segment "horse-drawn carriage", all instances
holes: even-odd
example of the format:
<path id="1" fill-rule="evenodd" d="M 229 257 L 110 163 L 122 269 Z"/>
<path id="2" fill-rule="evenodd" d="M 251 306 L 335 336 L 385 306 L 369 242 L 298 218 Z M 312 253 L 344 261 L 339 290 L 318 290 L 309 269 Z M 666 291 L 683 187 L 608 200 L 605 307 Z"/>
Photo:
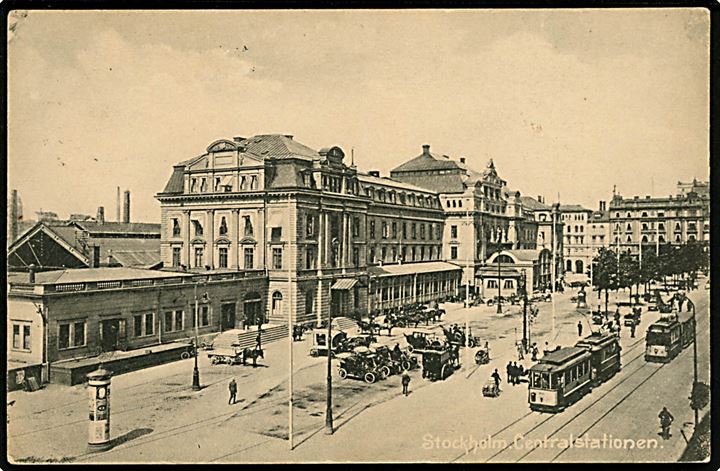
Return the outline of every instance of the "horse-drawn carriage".
<path id="1" fill-rule="evenodd" d="M 450 376 L 456 368 L 458 356 L 456 347 L 450 347 L 443 350 L 426 350 L 422 352 L 422 377 L 432 380 L 443 380 Z"/>
<path id="2" fill-rule="evenodd" d="M 222 364 L 235 365 L 239 364 L 246 365 L 249 359 L 255 365 L 257 361 L 257 358 L 264 358 L 264 353 L 262 349 L 257 347 L 253 348 L 239 348 L 230 346 L 232 347 L 217 348 L 208 353 L 208 357 L 213 365 Z"/>
<path id="3" fill-rule="evenodd" d="M 450 328 L 443 327 L 444 333 L 448 342 L 453 345 L 466 346 L 465 326 L 459 327 L 454 325 Z M 467 345 L 471 348 L 482 345 L 482 337 L 472 335 L 472 329 L 467 340 Z"/>
<path id="4" fill-rule="evenodd" d="M 641 319 L 641 312 L 642 312 L 640 307 L 633 307 L 631 311 L 624 315 L 624 326 L 631 326 L 635 325 L 636 326 L 640 323 Z"/>
<path id="5" fill-rule="evenodd" d="M 490 354 L 489 347 L 482 347 L 476 351 L 475 356 L 475 360 L 476 364 L 481 365 L 490 363 Z"/>
<path id="6" fill-rule="evenodd" d="M 333 356 L 341 351 L 341 346 L 348 336 L 346 332 L 342 331 L 333 331 L 331 334 L 330 348 L 328 350 L 327 333 L 327 329 L 315 329 L 312 336 L 313 344 L 309 352 L 310 356 L 316 357 L 319 356 L 327 356 L 329 350 L 331 356 Z"/>

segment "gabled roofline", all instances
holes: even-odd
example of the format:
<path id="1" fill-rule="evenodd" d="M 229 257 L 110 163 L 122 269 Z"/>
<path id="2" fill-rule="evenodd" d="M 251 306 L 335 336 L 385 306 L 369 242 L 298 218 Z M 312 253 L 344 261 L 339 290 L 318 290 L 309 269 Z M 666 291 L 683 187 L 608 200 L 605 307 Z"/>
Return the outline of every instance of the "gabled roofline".
<path id="1" fill-rule="evenodd" d="M 90 261 L 87 257 L 73 247 L 63 238 L 42 222 L 38 222 L 35 227 L 29 230 L 20 238 L 13 243 L 8 250 L 8 258 L 23 244 L 29 241 L 29 240 L 40 232 L 44 232 L 58 243 L 70 253 L 83 263 L 89 265 Z"/>

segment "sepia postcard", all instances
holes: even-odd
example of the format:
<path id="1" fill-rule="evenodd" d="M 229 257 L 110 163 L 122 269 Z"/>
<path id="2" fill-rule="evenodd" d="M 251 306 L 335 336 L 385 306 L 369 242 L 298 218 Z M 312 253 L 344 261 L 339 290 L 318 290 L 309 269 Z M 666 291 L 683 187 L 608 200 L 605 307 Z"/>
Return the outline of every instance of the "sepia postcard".
<path id="1" fill-rule="evenodd" d="M 710 10 L 706 8 L 614 8 L 604 9 L 208 10 L 12 10 L 7 12 L 7 317 L 6 464 L 310 463 L 523 463 L 710 462 Z"/>

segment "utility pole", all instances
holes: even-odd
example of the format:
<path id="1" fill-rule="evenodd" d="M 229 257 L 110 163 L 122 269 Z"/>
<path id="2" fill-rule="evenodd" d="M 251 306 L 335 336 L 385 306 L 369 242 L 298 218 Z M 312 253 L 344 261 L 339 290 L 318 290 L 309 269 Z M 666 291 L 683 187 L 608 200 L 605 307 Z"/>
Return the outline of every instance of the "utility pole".
<path id="1" fill-rule="evenodd" d="M 688 297 L 688 302 L 691 302 L 693 313 L 693 356 L 694 378 L 693 390 L 697 389 L 698 379 L 698 367 L 697 346 L 696 323 L 696 314 L 695 305 Z M 696 407 L 694 410 L 694 420 L 695 428 L 696 430 L 699 423 L 699 411 Z"/>
<path id="2" fill-rule="evenodd" d="M 471 253 L 474 249 L 474 244 L 475 238 L 474 229 L 470 215 L 470 210 L 468 206 L 467 214 L 469 229 L 471 232 L 471 237 L 467 239 L 472 241 L 473 245 L 468 244 L 466 255 L 466 270 L 468 274 L 468 279 L 466 285 L 465 310 L 464 314 L 465 320 L 465 367 L 469 378 L 469 373 L 470 363 L 469 358 L 470 352 L 469 341 L 470 337 L 469 322 L 469 317 L 468 313 L 470 305 L 469 301 L 470 285 L 470 279 L 474 277 L 474 272 L 471 271 L 470 260 Z"/>
<path id="3" fill-rule="evenodd" d="M 521 274 L 522 274 L 523 304 L 523 336 L 522 340 L 523 350 L 527 353 L 529 346 L 529 341 L 527 325 L 527 279 L 526 270 L 522 268 Z"/>
<path id="4" fill-rule="evenodd" d="M 292 284 L 292 271 L 291 267 L 296 260 L 292 257 L 292 250 L 291 231 L 288 231 L 288 260 L 287 264 L 288 268 L 288 330 L 289 352 L 289 386 L 288 407 L 289 433 L 288 437 L 290 450 L 294 449 L 293 432 L 293 345 L 294 341 L 293 334 L 293 307 Z M 291 217 L 291 206 L 290 193 L 288 193 L 288 210 L 287 214 L 288 220 L 292 221 L 296 219 Z"/>
<path id="5" fill-rule="evenodd" d="M 332 373 L 331 366 L 332 344 L 332 331 L 331 327 L 332 321 L 332 301 L 328 317 L 328 328 L 326 344 L 327 348 L 327 370 L 326 403 L 326 409 L 325 432 L 326 435 L 332 435 L 334 432 L 333 425 L 332 402 Z"/>
<path id="6" fill-rule="evenodd" d="M 496 257 L 498 269 L 498 291 L 497 312 L 498 314 L 502 313 L 501 291 L 501 273 L 500 258 L 499 253 L 498 251 L 498 255 Z"/>

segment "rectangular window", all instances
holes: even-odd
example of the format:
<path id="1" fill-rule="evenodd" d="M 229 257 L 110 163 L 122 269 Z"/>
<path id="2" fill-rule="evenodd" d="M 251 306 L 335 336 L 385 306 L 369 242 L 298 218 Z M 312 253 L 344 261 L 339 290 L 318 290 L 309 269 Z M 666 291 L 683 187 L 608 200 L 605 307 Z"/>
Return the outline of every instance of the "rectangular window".
<path id="1" fill-rule="evenodd" d="M 178 331 L 184 330 L 183 329 L 184 310 L 176 310 L 175 313 L 175 330 Z"/>
<path id="2" fill-rule="evenodd" d="M 436 240 L 441 240 L 442 238 L 442 227 L 443 226 L 439 225 L 437 226 L 436 227 Z"/>
<path id="3" fill-rule="evenodd" d="M 164 314 L 164 332 L 169 332 L 173 331 L 174 327 L 173 316 L 173 312 L 171 311 L 166 311 Z"/>
<path id="4" fill-rule="evenodd" d="M 506 289 L 511 289 L 513 288 L 513 284 L 512 280 L 505 280 L 504 287 Z"/>
<path id="5" fill-rule="evenodd" d="M 407 239 L 407 224 L 408 223 L 404 222 L 402 224 L 402 237 L 403 239 Z"/>
<path id="6" fill-rule="evenodd" d="M 173 247 L 172 252 L 172 266 L 175 267 L 179 267 L 181 264 L 181 248 L 179 247 Z"/>
<path id="7" fill-rule="evenodd" d="M 207 190 L 207 182 L 206 178 L 200 178 L 200 192 L 206 192 Z"/>
<path id="8" fill-rule="evenodd" d="M 222 268 L 227 268 L 228 266 L 228 248 L 224 247 L 221 247 L 217 250 L 219 250 L 219 267 Z"/>
<path id="9" fill-rule="evenodd" d="M 174 218 L 173 220 L 172 218 L 172 233 L 173 237 L 179 237 L 181 234 L 181 229 L 178 218 Z"/>
<path id="10" fill-rule="evenodd" d="M 458 248 L 456 247 L 451 247 L 451 253 L 450 258 L 454 260 L 455 259 L 457 259 L 458 255 Z"/>
<path id="11" fill-rule="evenodd" d="M 428 240 L 432 240 L 433 238 L 433 226 L 434 225 L 430 224 L 428 226 Z"/>
<path id="12" fill-rule="evenodd" d="M 273 227 L 271 230 L 271 240 L 274 241 L 280 241 L 282 238 L 282 227 Z"/>
<path id="13" fill-rule="evenodd" d="M 253 269 L 254 265 L 254 259 L 253 261 L 254 253 L 254 249 L 250 247 L 246 247 L 245 249 L 244 247 L 244 268 L 247 269 Z"/>
<path id="14" fill-rule="evenodd" d="M 141 337 L 143 334 L 143 315 L 134 315 L 134 318 L 133 333 L 135 337 Z"/>
<path id="15" fill-rule="evenodd" d="M 498 286 L 497 280 L 491 279 L 487 281 L 487 288 L 497 288 Z"/>
<path id="16" fill-rule="evenodd" d="M 417 228 L 416 223 L 412 223 L 411 226 L 411 237 L 412 239 L 416 239 L 417 237 Z"/>
<path id="17" fill-rule="evenodd" d="M 144 334 L 147 335 L 153 335 L 154 333 L 154 313 L 147 313 L 149 314 L 145 314 L 145 330 Z"/>
<path id="18" fill-rule="evenodd" d="M 30 326 L 28 325 L 24 325 L 23 328 L 23 347 L 21 347 L 25 350 L 29 350 L 31 349 L 30 336 Z"/>
<path id="19" fill-rule="evenodd" d="M 382 247 L 381 250 L 381 259 L 384 261 L 386 261 L 387 255 L 387 249 L 386 247 Z"/>
<path id="20" fill-rule="evenodd" d="M 74 329 L 73 340 L 73 346 L 80 346 L 85 345 L 85 322 L 83 321 L 81 322 L 75 322 L 73 325 Z"/>
<path id="21" fill-rule="evenodd" d="M 382 223 L 382 237 L 383 239 L 387 239 L 388 237 L 388 227 L 386 222 L 384 220 Z"/>
<path id="22" fill-rule="evenodd" d="M 306 264 L 305 268 L 307 269 L 311 269 L 315 268 L 315 257 L 314 248 L 310 247 L 309 246 L 306 250 Z"/>
<path id="23" fill-rule="evenodd" d="M 282 269 L 282 248 L 274 248 L 272 249 L 273 261 L 273 269 Z"/>
<path id="24" fill-rule="evenodd" d="M 358 266 L 360 265 L 360 252 L 358 247 L 353 247 L 352 252 L 352 261 L 353 265 L 357 267 Z"/>
<path id="25" fill-rule="evenodd" d="M 396 222 L 392 222 L 391 231 L 391 237 L 393 238 L 397 238 L 397 224 Z"/>
<path id="26" fill-rule="evenodd" d="M 315 219 L 313 215 L 307 215 L 306 220 L 306 235 L 309 239 L 310 238 L 314 237 L 315 231 Z"/>
<path id="27" fill-rule="evenodd" d="M 452 225 L 451 228 L 451 237 L 452 239 L 456 239 L 457 237 L 457 227 L 456 225 Z"/>
<path id="28" fill-rule="evenodd" d="M 369 233 L 369 237 L 372 239 L 376 238 L 375 237 L 375 221 L 373 220 L 371 221 L 370 222 Z"/>
<path id="29" fill-rule="evenodd" d="M 65 349 L 70 348 L 70 324 L 59 324 L 58 347 L 60 349 Z"/>
<path id="30" fill-rule="evenodd" d="M 13 348 L 16 349 L 20 349 L 21 342 L 20 335 L 20 325 L 15 324 L 14 326 L 13 324 Z"/>
<path id="31" fill-rule="evenodd" d="M 174 332 L 183 330 L 183 320 L 184 310 L 172 310 L 164 312 L 164 332 Z"/>
<path id="32" fill-rule="evenodd" d="M 84 346 L 86 341 L 85 338 L 85 321 L 80 321 L 76 322 L 59 324 L 58 347 L 60 349 L 64 349 L 82 346 Z"/>
<path id="33" fill-rule="evenodd" d="M 201 247 L 196 247 L 195 250 L 195 267 L 202 267 L 203 265 L 203 248 Z"/>
<path id="34" fill-rule="evenodd" d="M 352 232 L 353 237 L 359 237 L 360 229 L 360 218 L 358 217 L 353 217 Z"/>
<path id="35" fill-rule="evenodd" d="M 422 223 L 420 225 L 420 239 L 423 240 L 425 239 L 425 225 L 426 224 Z"/>
<path id="36" fill-rule="evenodd" d="M 210 323 L 210 314 L 209 307 L 204 305 L 205 306 L 201 306 L 200 313 L 200 326 L 208 326 Z"/>

